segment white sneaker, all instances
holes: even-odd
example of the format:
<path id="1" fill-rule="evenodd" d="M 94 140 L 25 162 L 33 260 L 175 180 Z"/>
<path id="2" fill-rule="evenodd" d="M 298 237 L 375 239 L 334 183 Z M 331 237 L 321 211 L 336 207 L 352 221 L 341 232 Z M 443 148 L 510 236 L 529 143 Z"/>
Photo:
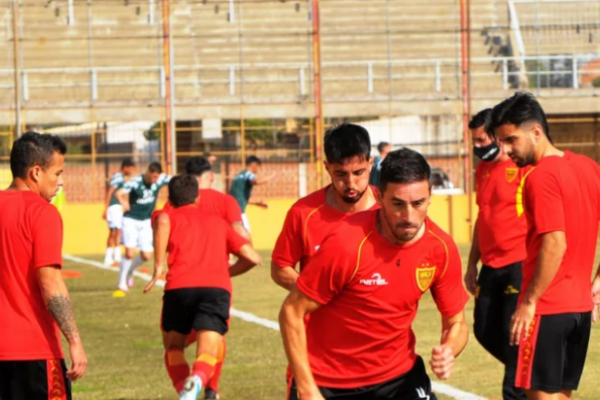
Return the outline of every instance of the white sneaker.
<path id="1" fill-rule="evenodd" d="M 202 381 L 197 375 L 192 375 L 185 380 L 184 388 L 180 393 L 180 400 L 197 400 L 198 396 L 199 396 L 202 389 Z"/>

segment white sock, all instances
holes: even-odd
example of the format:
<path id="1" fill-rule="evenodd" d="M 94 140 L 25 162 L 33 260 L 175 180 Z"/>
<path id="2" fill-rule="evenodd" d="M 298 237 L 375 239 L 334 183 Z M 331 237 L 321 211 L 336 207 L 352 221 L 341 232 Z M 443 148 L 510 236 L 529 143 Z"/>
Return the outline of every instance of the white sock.
<path id="1" fill-rule="evenodd" d="M 111 265 L 113 262 L 113 248 L 107 248 L 106 250 L 104 262 L 104 265 Z"/>
<path id="2" fill-rule="evenodd" d="M 120 265 L 119 275 L 118 288 L 122 290 L 128 290 L 127 281 L 127 279 L 128 273 L 131 268 L 132 261 L 131 259 L 123 258 Z"/>
<path id="3" fill-rule="evenodd" d="M 127 279 L 131 278 L 133 275 L 137 267 L 141 265 L 144 262 L 139 253 L 133 260 L 127 275 Z"/>
<path id="4" fill-rule="evenodd" d="M 119 246 L 117 246 L 113 248 L 114 250 L 114 261 L 120 263 L 122 259 L 121 252 L 121 247 Z"/>

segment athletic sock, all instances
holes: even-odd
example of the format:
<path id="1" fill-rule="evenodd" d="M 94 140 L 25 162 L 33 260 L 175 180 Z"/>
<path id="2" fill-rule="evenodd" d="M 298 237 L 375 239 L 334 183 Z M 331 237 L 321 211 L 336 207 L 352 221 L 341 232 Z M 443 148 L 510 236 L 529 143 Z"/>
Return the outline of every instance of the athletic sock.
<path id="1" fill-rule="evenodd" d="M 217 357 L 206 353 L 202 353 L 196 360 L 193 367 L 192 375 L 198 376 L 203 382 L 207 382 L 212 375 L 215 369 L 215 365 L 217 364 Z"/>
<path id="2" fill-rule="evenodd" d="M 219 382 L 222 370 L 226 352 L 226 341 L 224 336 L 219 352 L 217 359 L 217 363 L 215 367 L 214 372 L 212 376 L 206 384 L 205 387 L 213 390 L 218 393 Z"/>
<path id="3" fill-rule="evenodd" d="M 131 278 L 133 276 L 136 269 L 139 266 L 144 262 L 139 253 L 133 260 L 131 265 L 127 274 L 127 279 Z"/>
<path id="4" fill-rule="evenodd" d="M 190 375 L 190 368 L 185 359 L 183 351 L 179 350 L 169 350 L 164 352 L 164 360 L 167 371 L 175 389 L 178 394 L 183 390 L 185 381 Z"/>
<path id="5" fill-rule="evenodd" d="M 120 263 L 122 259 L 121 251 L 121 247 L 119 246 L 117 246 L 113 248 L 114 256 L 114 261 Z"/>
<path id="6" fill-rule="evenodd" d="M 132 260 L 127 258 L 123 258 L 120 265 L 119 275 L 118 288 L 122 290 L 127 290 L 128 286 L 127 285 L 128 273 L 130 269 L 132 264 Z"/>
<path id="7" fill-rule="evenodd" d="M 104 265 L 112 265 L 113 261 L 113 248 L 110 248 L 110 247 L 106 249 L 105 257 L 104 261 Z"/>

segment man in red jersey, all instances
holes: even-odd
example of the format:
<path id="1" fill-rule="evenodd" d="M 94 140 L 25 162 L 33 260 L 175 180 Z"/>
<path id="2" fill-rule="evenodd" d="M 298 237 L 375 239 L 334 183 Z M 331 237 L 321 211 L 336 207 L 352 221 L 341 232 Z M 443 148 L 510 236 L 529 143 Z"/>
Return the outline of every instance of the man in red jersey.
<path id="1" fill-rule="evenodd" d="M 430 168 L 423 156 L 408 148 L 390 153 L 382 164 L 379 199 L 382 209 L 362 212 L 347 218 L 330 234 L 300 274 L 296 284 L 282 306 L 279 319 L 286 353 L 293 372 L 293 379 L 290 383 L 288 399 L 317 400 L 329 399 L 344 400 L 400 400 L 435 399 L 423 360 L 415 352 L 415 338 L 411 325 L 416 315 L 419 300 L 429 288 L 442 316 L 442 332 L 440 345 L 433 348 L 430 364 L 438 379 L 448 379 L 453 371 L 454 360 L 466 346 L 468 335 L 464 309 L 469 297 L 463 286 L 460 256 L 453 239 L 426 217 L 431 198 Z M 308 313 L 311 317 L 305 330 L 304 318 Z"/>
<path id="2" fill-rule="evenodd" d="M 585 362 L 591 327 L 593 303 L 590 294 L 592 289 L 591 280 L 600 216 L 600 167 L 589 158 L 553 147 L 544 110 L 530 93 L 518 93 L 494 107 L 487 130 L 496 134 L 505 151 L 518 166 L 534 165 L 534 169 L 526 176 L 523 188 L 523 207 L 528 222 L 527 245 L 527 257 L 523 264 L 523 282 L 518 306 L 512 318 L 510 333 L 514 351 L 510 352 L 507 363 L 516 370 L 516 386 L 526 389 L 528 398 L 534 400 L 548 400 L 569 399 L 573 390 L 577 389 Z"/>
<path id="3" fill-rule="evenodd" d="M 198 210 L 203 213 L 218 216 L 225 220 L 240 235 L 251 242 L 250 234 L 244 227 L 241 210 L 237 202 L 232 196 L 220 192 L 211 188 L 214 181 L 214 174 L 211 169 L 211 164 L 208 159 L 202 156 L 196 156 L 189 159 L 186 163 L 185 167 L 186 173 L 195 176 L 198 181 L 199 189 L 198 193 L 199 197 Z M 213 374 L 209 381 L 205 383 L 205 399 L 218 399 L 219 382 L 226 353 L 226 340 L 223 336 L 223 342 L 219 354 L 218 361 Z M 196 343 L 196 333 L 192 331 L 188 340 L 188 344 Z M 168 202 L 163 209 L 167 210 L 173 207 Z"/>
<path id="4" fill-rule="evenodd" d="M 472 245 L 465 277 L 465 283 L 468 290 L 475 295 L 474 330 L 475 337 L 486 350 L 506 366 L 506 353 L 509 349 L 509 337 L 510 319 L 515 311 L 522 280 L 521 267 L 526 255 L 525 239 L 527 228 L 526 218 L 518 212 L 521 206 L 517 199 L 517 195 L 522 179 L 529 171 L 531 167 L 520 168 L 503 152 L 495 138 L 485 130 L 485 125 L 491 113 L 491 109 L 485 109 L 477 114 L 469 123 L 474 147 L 473 151 L 482 161 L 476 166 L 476 197 L 479 210 L 475 226 Z M 514 387 L 514 370 L 506 370 L 503 385 L 503 400 L 525 400 L 526 395 L 523 389 Z M 477 264 L 480 260 L 483 264 L 478 276 Z"/>
<path id="5" fill-rule="evenodd" d="M 288 212 L 282 231 L 279 236 L 272 254 L 271 275 L 274 282 L 290 291 L 298 277 L 298 273 L 295 269 L 296 264 L 300 263 L 300 272 L 317 251 L 326 235 L 332 230 L 345 218 L 355 213 L 379 207 L 376 198 L 376 190 L 368 184 L 373 161 L 370 157 L 371 145 L 369 135 L 365 128 L 352 124 L 342 124 L 330 130 L 325 137 L 326 168 L 333 183 L 297 201 Z"/>
<path id="6" fill-rule="evenodd" d="M 163 300 L 162 325 L 166 367 L 174 386 L 181 396 L 181 400 L 196 399 L 202 388 L 214 372 L 223 335 L 227 332 L 231 297 L 231 277 L 244 272 L 252 266 L 260 263 L 260 257 L 243 238 L 239 235 L 221 218 L 213 215 L 201 215 L 196 206 L 198 195 L 198 181 L 193 175 L 182 175 L 173 178 L 169 184 L 169 200 L 173 208 L 159 213 L 154 220 L 155 269 L 153 278 L 144 291 L 148 292 L 162 274 L 163 260 L 167 251 L 169 270 L 166 277 L 165 294 Z M 197 333 L 197 357 L 191 374 L 183 353 L 187 338 L 193 328 Z M 230 269 L 228 258 L 231 252 L 241 257 Z"/>
<path id="7" fill-rule="evenodd" d="M 71 399 L 71 382 L 84 375 L 87 361 L 79 333 L 75 323 L 68 291 L 61 274 L 63 229 L 61 217 L 57 210 L 50 202 L 62 183 L 66 145 L 59 137 L 28 132 L 14 142 L 10 157 L 10 163 L 13 180 L 9 188 L 0 194 L 0 400 L 26 400 Z M 59 328 L 67 341 L 72 365 L 67 372 L 61 347 Z"/>

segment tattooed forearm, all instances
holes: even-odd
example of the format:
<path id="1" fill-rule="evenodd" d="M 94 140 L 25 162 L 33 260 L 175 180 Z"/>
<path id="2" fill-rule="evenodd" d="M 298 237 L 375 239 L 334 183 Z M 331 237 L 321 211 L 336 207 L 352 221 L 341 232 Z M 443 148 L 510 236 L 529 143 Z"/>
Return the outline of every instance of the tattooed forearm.
<path id="1" fill-rule="evenodd" d="M 65 336 L 67 340 L 70 340 L 78 337 L 77 327 L 75 323 L 71 305 L 69 297 L 63 296 L 57 296 L 51 297 L 48 301 L 48 308 L 52 316 Z"/>

